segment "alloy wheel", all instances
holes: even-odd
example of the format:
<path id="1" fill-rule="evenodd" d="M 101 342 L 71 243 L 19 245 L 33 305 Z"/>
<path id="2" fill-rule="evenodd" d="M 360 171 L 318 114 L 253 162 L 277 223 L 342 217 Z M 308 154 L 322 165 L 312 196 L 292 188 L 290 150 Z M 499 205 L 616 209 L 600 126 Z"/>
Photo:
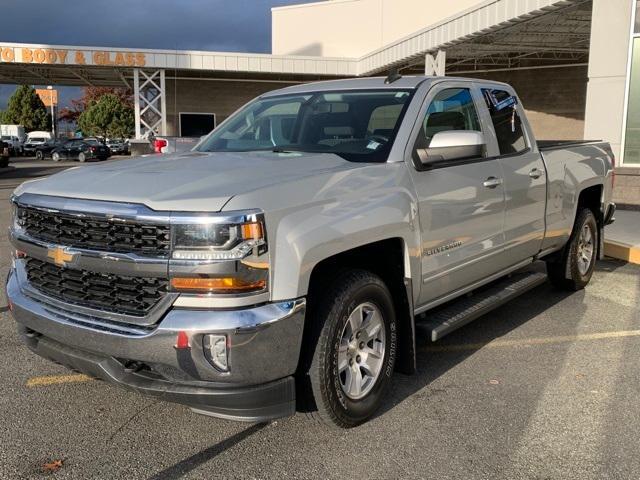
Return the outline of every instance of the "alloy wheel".
<path id="1" fill-rule="evenodd" d="M 380 310 L 376 305 L 367 302 L 359 305 L 351 312 L 343 329 L 338 350 L 338 374 L 341 387 L 345 395 L 354 401 L 366 396 L 372 389 L 381 373 L 385 352 L 385 331 L 384 320 Z"/>
<path id="2" fill-rule="evenodd" d="M 578 245 L 576 250 L 577 258 L 577 263 L 578 269 L 581 275 L 586 275 L 590 268 L 593 260 L 595 250 L 594 245 L 594 236 L 589 225 L 585 224 L 582 228 L 578 240 Z"/>

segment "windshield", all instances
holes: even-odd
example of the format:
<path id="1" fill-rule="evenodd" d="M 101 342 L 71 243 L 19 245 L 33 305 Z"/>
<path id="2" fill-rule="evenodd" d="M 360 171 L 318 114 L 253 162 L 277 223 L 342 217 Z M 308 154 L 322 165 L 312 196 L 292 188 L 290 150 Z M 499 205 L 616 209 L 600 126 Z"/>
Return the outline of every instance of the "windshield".
<path id="1" fill-rule="evenodd" d="M 334 153 L 350 161 L 385 162 L 412 94 L 409 90 L 370 90 L 365 91 L 338 91 L 259 98 L 235 114 L 230 120 L 210 134 L 195 150 L 210 152 L 232 152 L 270 150 L 281 152 L 293 151 Z"/>

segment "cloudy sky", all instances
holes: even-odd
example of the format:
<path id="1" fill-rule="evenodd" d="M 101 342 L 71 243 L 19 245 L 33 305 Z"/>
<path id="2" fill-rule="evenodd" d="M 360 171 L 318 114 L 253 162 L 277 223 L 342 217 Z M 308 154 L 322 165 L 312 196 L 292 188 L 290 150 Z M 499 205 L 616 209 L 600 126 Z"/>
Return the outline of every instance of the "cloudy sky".
<path id="1" fill-rule="evenodd" d="M 0 42 L 13 42 L 116 47 L 175 49 L 192 49 L 265 53 L 271 50 L 271 7 L 308 2 L 311 0 L 45 0 L 0 0 L 1 10 Z M 0 109 L 6 107 L 6 100 L 16 87 L 0 84 Z M 70 97 L 77 96 L 77 88 L 62 89 L 62 103 L 66 103 Z"/>

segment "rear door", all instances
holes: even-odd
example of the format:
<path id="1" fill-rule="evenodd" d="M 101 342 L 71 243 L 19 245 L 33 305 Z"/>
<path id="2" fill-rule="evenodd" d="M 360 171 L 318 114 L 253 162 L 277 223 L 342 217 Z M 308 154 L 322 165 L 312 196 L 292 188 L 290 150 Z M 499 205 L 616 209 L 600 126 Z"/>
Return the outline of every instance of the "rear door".
<path id="1" fill-rule="evenodd" d="M 504 194 L 502 182 L 502 169 L 499 161 L 485 154 L 477 158 L 456 161 L 422 171 L 415 159 L 416 149 L 428 147 L 432 137 L 439 131 L 460 130 L 480 131 L 486 134 L 480 121 L 479 110 L 481 98 L 478 90 L 469 82 L 459 82 L 452 81 L 438 84 L 429 91 L 422 108 L 418 122 L 412 134 L 407 159 L 418 197 L 418 211 L 422 241 L 421 248 L 422 286 L 420 295 L 416 303 L 419 307 L 480 280 L 503 268 L 501 254 L 503 248 Z"/>
<path id="2" fill-rule="evenodd" d="M 487 110 L 493 132 L 488 143 L 489 153 L 499 159 L 503 172 L 506 203 L 504 224 L 505 244 L 505 260 L 513 265 L 540 252 L 545 233 L 546 183 L 546 174 L 544 162 L 536 146 L 521 105 L 514 91 L 508 86 L 481 85 L 484 102 L 483 108 Z"/>

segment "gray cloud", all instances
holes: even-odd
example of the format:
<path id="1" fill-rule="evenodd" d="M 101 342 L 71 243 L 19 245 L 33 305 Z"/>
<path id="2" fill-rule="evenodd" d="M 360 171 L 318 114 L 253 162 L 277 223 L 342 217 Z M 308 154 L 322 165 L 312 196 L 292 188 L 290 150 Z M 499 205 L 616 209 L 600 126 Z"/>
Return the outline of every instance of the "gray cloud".
<path id="1" fill-rule="evenodd" d="M 271 7 L 301 3 L 307 3 L 312 0 L 62 0 L 0 0 L 2 24 L 0 28 L 0 42 L 39 43 L 43 44 L 114 47 L 230 51 L 262 53 L 271 51 Z M 14 86 L 0 85 L 0 109 L 5 108 L 7 98 L 15 90 Z M 77 96 L 77 88 L 65 89 L 64 97 Z"/>
<path id="2" fill-rule="evenodd" d="M 67 0 L 61 1 L 41 0 L 2 0 L 2 27 L 0 31 L 0 41 L 34 43 L 83 45 L 116 47 L 213 50 L 255 52 L 269 52 L 271 47 L 271 7 L 299 3 L 306 3 L 310 0 L 108 0 Z"/>

